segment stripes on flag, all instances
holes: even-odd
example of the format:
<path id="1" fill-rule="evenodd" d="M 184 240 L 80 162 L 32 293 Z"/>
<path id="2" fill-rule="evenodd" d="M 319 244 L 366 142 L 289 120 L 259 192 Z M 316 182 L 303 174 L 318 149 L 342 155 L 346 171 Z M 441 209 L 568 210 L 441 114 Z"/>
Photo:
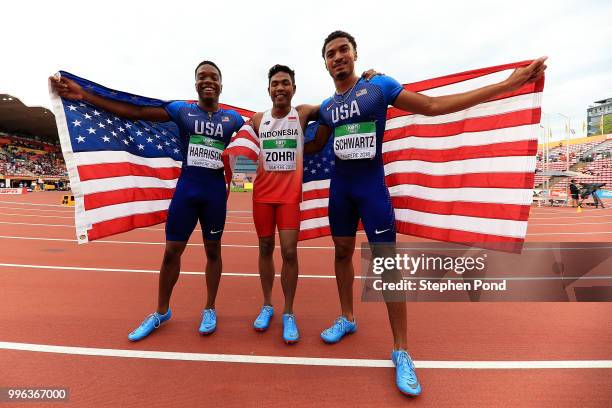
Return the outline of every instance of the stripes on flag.
<path id="1" fill-rule="evenodd" d="M 225 169 L 225 178 L 227 185 L 231 182 L 233 175 L 233 171 L 235 167 L 236 160 L 238 156 L 244 156 L 257 164 L 260 151 L 260 141 L 252 125 L 251 121 L 247 121 L 232 138 L 222 155 Z"/>
<path id="2" fill-rule="evenodd" d="M 171 122 L 160 123 L 156 122 L 133 121 L 118 117 L 97 107 L 81 101 L 64 100 L 50 91 L 52 106 L 56 119 L 62 148 L 75 200 L 75 222 L 78 243 L 83 243 L 138 228 L 165 222 L 168 208 L 181 172 L 182 160 L 178 128 Z M 65 72 L 61 74 L 79 83 L 83 88 L 107 98 L 143 106 L 164 106 L 164 101 L 144 97 L 113 90 Z M 254 112 L 221 104 L 222 108 L 235 110 L 242 115 L 250 117 Z"/>
<path id="3" fill-rule="evenodd" d="M 397 232 L 405 234 L 444 241 L 485 245 L 496 243 L 514 245 L 524 241 L 531 202 L 536 160 L 538 123 L 541 115 L 541 100 L 544 83 L 543 78 L 536 83 L 525 85 L 516 91 L 498 96 L 489 101 L 459 112 L 431 117 L 404 112 L 392 107 L 388 108 L 386 128 L 382 149 L 386 180 L 395 210 Z M 405 89 L 433 96 L 458 93 L 499 82 L 508 77 L 515 68 L 528 65 L 531 61 L 516 63 L 470 71 L 405 85 Z M 305 183 L 301 218 L 300 239 L 310 239 L 330 234 L 327 210 L 329 191 L 329 177 Z M 307 155 L 305 161 L 313 158 Z"/>
<path id="4" fill-rule="evenodd" d="M 522 243 L 525 237 L 534 177 L 538 125 L 541 114 L 541 100 L 544 83 L 543 79 L 537 83 L 528 85 L 471 108 L 451 114 L 429 117 L 389 108 L 382 150 L 387 185 L 394 205 L 398 232 L 436 240 L 464 243 Z M 159 123 L 125 120 L 86 103 L 64 100 L 51 92 L 51 98 L 75 201 L 75 221 L 79 243 L 163 222 L 180 173 L 182 159 L 178 153 L 178 130 L 172 122 Z M 300 240 L 330 235 L 328 215 L 329 183 L 334 164 L 331 139 L 324 151 L 304 158 L 305 179 L 301 207 Z M 530 61 L 470 71 L 405 85 L 405 89 L 433 96 L 462 92 L 503 81 L 515 68 L 528 65 Z M 233 138 L 224 155 L 226 170 L 230 170 L 231 158 L 242 154 L 255 162 L 259 155 L 259 139 L 248 122 Z M 115 91 L 67 73 L 61 72 L 89 90 L 105 97 L 148 106 L 163 106 L 163 101 Z M 254 112 L 222 104 L 248 118 Z M 321 176 L 311 177 L 318 169 Z"/>

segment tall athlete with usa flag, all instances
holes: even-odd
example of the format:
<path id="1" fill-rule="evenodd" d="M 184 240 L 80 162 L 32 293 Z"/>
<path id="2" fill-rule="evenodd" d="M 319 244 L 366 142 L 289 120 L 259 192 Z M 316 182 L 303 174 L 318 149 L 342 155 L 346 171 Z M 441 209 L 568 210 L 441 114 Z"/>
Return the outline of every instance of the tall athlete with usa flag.
<path id="1" fill-rule="evenodd" d="M 382 155 L 382 140 L 385 129 L 387 106 L 391 105 L 402 110 L 430 116 L 451 113 L 479 104 L 499 94 L 516 89 L 525 84 L 539 80 L 546 68 L 544 64 L 545 58 L 540 58 L 527 67 L 519 68 L 505 81 L 459 94 L 437 97 L 431 97 L 407 91 L 394 78 L 380 77 L 366 84 L 355 74 L 354 65 L 357 58 L 356 41 L 350 34 L 336 30 L 325 39 L 322 52 L 326 67 L 335 84 L 336 93 L 322 103 L 319 115 L 320 124 L 314 141 L 305 145 L 305 153 L 312 153 L 321 150 L 334 131 L 335 170 L 330 181 L 329 204 L 329 222 L 335 246 L 335 271 L 342 312 L 333 325 L 320 334 L 326 343 L 337 343 L 345 335 L 355 332 L 357 327 L 354 320 L 352 291 L 354 276 L 352 257 L 355 246 L 355 235 L 360 218 L 370 243 L 395 243 L 395 217 L 390 195 L 385 182 Z M 386 303 L 394 340 L 392 359 L 396 367 L 396 385 L 405 394 L 415 396 L 421 394 L 421 387 L 416 376 L 413 363 L 407 352 L 407 323 L 405 302 L 387 301 Z M 374 256 L 395 256 L 391 246 L 381 247 L 372 246 Z"/>

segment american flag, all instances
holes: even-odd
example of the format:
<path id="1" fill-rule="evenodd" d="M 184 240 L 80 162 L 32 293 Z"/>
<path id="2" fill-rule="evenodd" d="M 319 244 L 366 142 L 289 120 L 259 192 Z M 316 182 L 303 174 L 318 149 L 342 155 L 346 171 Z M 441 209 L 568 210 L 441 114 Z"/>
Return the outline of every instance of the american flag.
<path id="1" fill-rule="evenodd" d="M 538 126 L 541 115 L 541 99 L 544 83 L 544 78 L 537 82 L 460 112 L 432 117 L 408 113 L 391 107 L 388 111 L 382 150 L 387 185 L 391 195 L 396 217 L 396 228 L 399 233 L 444 241 L 482 245 L 503 246 L 511 250 L 524 241 L 532 196 L 536 159 Z M 330 176 L 333 165 L 333 152 L 330 144 L 318 155 L 305 155 L 300 239 L 309 239 L 331 234 L 327 214 Z M 463 92 L 499 82 L 508 77 L 515 68 L 528 65 L 531 60 L 505 65 L 475 70 L 405 85 L 405 89 L 433 96 Z"/>
<path id="2" fill-rule="evenodd" d="M 434 117 L 426 117 L 389 108 L 383 146 L 386 180 L 395 208 L 398 233 L 445 241 L 465 243 L 522 243 L 525 237 L 532 194 L 541 99 L 544 84 L 544 79 L 464 111 Z M 181 163 L 178 129 L 172 122 L 158 123 L 123 120 L 85 103 L 63 100 L 52 93 L 53 107 L 75 199 L 75 214 L 78 242 L 84 242 L 165 221 L 167 209 L 179 175 Z M 327 213 L 330 177 L 335 163 L 330 141 L 323 151 L 315 155 L 305 155 L 300 240 L 330 235 Z M 529 65 L 531 60 L 461 73 L 405 85 L 405 89 L 434 96 L 462 92 L 504 80 L 516 67 Z M 61 72 L 86 88 L 108 98 L 152 106 L 162 106 L 165 102 L 109 89 L 67 73 Z M 242 143 L 239 153 L 255 159 L 259 151 L 258 138 L 247 127 L 232 138 L 232 143 Z M 251 117 L 253 112 L 225 105 L 238 111 L 244 117 Z"/>
<path id="3" fill-rule="evenodd" d="M 165 222 L 168 208 L 181 170 L 182 152 L 178 128 L 173 122 L 159 122 L 133 121 L 118 117 L 85 102 L 62 99 L 56 93 L 50 92 L 52 107 L 55 115 L 63 153 L 75 201 L 75 224 L 78 243 L 83 243 L 138 228 Z M 110 89 L 60 70 L 61 75 L 73 80 L 86 90 L 107 98 L 143 106 L 163 106 L 166 102 Z M 242 115 L 252 116 L 252 112 L 222 105 L 222 107 L 235 109 Z"/>

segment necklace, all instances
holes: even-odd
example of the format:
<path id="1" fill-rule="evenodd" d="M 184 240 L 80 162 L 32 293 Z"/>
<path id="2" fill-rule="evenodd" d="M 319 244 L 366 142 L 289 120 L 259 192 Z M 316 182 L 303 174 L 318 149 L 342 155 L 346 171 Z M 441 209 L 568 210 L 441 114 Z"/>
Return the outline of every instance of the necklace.
<path id="1" fill-rule="evenodd" d="M 359 78 L 355 83 L 350 89 L 349 91 L 341 95 L 339 95 L 336 93 L 334 93 L 333 98 L 334 102 L 337 104 L 343 104 L 347 99 L 350 95 L 359 81 Z M 336 100 L 336 97 L 337 95 L 341 97 L 341 99 L 340 101 Z"/>

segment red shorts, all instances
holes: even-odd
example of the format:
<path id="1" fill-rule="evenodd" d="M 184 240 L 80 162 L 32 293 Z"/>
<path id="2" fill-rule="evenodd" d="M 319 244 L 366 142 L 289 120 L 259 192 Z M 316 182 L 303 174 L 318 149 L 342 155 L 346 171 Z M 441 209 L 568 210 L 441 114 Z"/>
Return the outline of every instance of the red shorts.
<path id="1" fill-rule="evenodd" d="M 279 230 L 299 230 L 300 222 L 300 208 L 299 204 L 263 203 L 253 202 L 253 217 L 258 237 L 264 237 L 273 236 L 275 232 L 275 228 L 277 225 Z"/>

